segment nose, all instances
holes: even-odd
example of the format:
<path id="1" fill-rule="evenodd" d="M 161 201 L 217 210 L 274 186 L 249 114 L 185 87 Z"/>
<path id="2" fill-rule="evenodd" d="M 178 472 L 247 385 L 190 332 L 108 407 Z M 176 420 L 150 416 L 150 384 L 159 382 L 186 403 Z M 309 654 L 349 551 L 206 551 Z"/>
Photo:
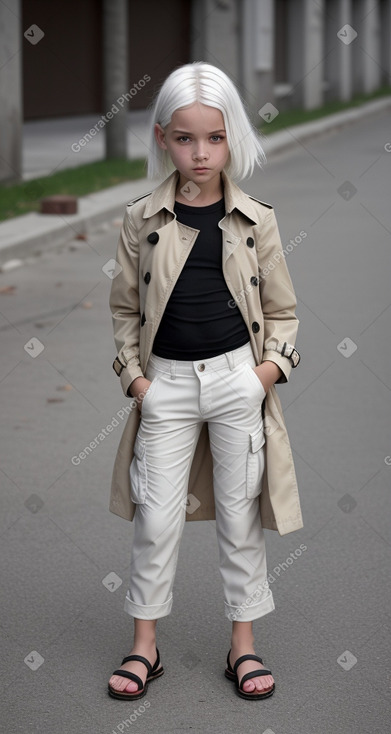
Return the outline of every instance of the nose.
<path id="1" fill-rule="evenodd" d="M 198 143 L 195 150 L 193 154 L 193 159 L 198 161 L 202 160 L 206 160 L 209 157 L 208 154 L 204 148 L 204 144 L 202 143 Z"/>

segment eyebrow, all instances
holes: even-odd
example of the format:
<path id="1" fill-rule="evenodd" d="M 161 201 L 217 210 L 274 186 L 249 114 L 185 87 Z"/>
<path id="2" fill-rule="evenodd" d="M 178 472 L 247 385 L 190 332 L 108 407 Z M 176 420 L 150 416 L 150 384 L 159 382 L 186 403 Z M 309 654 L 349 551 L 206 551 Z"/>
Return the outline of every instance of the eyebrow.
<path id="1" fill-rule="evenodd" d="M 181 130 L 174 130 L 173 133 L 179 133 L 188 135 L 192 134 L 190 132 Z M 227 132 L 223 129 L 218 130 L 212 131 L 208 133 L 210 135 L 215 134 L 221 132 Z"/>

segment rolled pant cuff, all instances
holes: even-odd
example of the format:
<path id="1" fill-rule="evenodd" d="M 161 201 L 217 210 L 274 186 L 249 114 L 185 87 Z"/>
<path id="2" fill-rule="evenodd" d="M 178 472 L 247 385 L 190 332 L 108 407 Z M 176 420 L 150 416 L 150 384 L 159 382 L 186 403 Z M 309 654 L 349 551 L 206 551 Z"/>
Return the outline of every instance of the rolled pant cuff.
<path id="1" fill-rule="evenodd" d="M 130 598 L 129 592 L 127 592 L 124 605 L 124 611 L 128 614 L 139 619 L 152 620 L 160 618 L 169 615 L 171 611 L 173 602 L 173 596 L 172 594 L 165 603 L 153 605 L 144 605 L 133 602 Z"/>
<path id="2" fill-rule="evenodd" d="M 241 621 L 243 622 L 252 621 L 269 613 L 275 609 L 275 607 L 272 592 L 270 591 L 266 597 L 259 602 L 248 604 L 244 603 L 238 606 L 228 604 L 224 601 L 225 609 L 225 616 L 231 621 Z"/>

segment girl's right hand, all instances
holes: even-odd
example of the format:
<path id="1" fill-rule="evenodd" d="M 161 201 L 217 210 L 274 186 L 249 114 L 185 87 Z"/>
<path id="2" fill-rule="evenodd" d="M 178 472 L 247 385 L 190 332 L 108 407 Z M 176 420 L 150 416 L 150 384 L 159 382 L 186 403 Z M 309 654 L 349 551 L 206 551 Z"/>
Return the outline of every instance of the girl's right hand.
<path id="1" fill-rule="evenodd" d="M 151 381 L 144 377 L 138 377 L 132 382 L 128 390 L 133 398 L 136 400 L 138 409 L 141 413 L 141 408 L 144 397 L 151 384 Z"/>

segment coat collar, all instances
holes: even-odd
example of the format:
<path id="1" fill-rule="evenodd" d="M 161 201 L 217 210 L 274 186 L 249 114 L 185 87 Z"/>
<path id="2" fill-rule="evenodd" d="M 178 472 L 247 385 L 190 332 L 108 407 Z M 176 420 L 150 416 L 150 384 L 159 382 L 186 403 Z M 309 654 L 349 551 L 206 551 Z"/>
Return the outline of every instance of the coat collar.
<path id="1" fill-rule="evenodd" d="M 179 171 L 176 169 L 173 173 L 160 184 L 151 194 L 146 204 L 143 218 L 148 218 L 165 208 L 174 215 L 175 194 L 178 180 L 179 180 Z M 230 214 L 235 208 L 243 214 L 255 224 L 258 221 L 256 215 L 255 207 L 250 198 L 222 171 L 221 173 L 224 191 L 224 195 L 226 210 L 226 214 Z"/>

